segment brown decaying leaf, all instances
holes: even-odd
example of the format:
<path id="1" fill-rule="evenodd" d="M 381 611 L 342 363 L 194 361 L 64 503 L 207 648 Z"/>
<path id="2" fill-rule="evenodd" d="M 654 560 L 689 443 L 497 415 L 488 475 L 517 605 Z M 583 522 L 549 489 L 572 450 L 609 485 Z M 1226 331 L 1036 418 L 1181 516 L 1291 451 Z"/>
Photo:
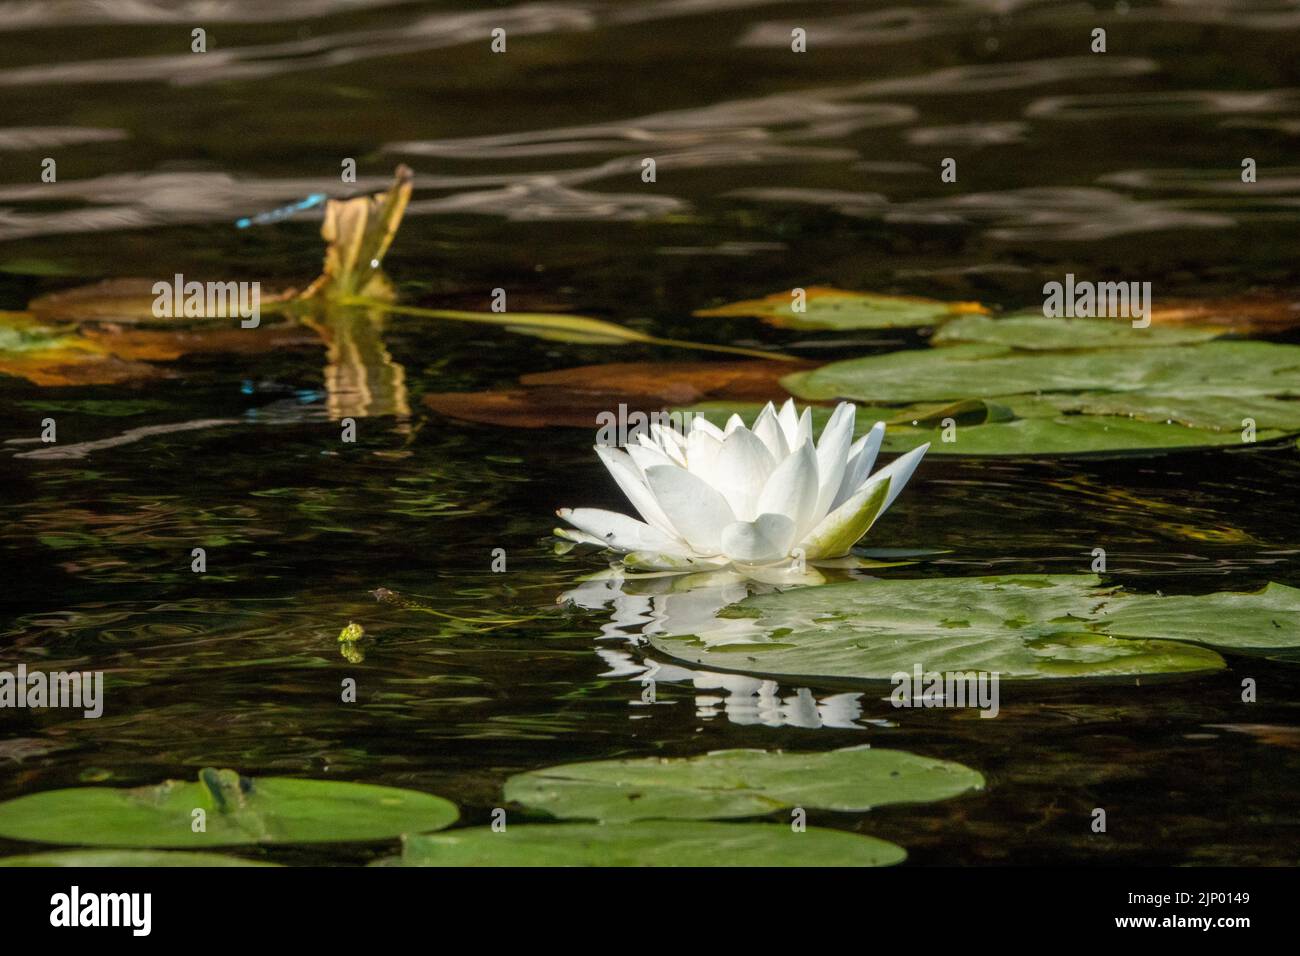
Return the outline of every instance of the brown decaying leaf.
<path id="1" fill-rule="evenodd" d="M 780 366 L 755 362 L 625 362 L 594 365 L 524 375 L 519 380 L 523 386 L 562 386 L 568 389 L 615 397 L 624 392 L 658 396 L 666 404 L 682 404 L 710 400 L 763 401 L 789 395 L 779 384 L 782 376 L 798 369 L 791 363 Z"/>
<path id="2" fill-rule="evenodd" d="M 1156 324 L 1221 327 L 1239 333 L 1271 333 L 1283 331 L 1300 326 L 1300 296 L 1253 295 L 1236 298 L 1203 300 L 1167 300 L 1153 304 L 1151 320 Z"/>
<path id="3" fill-rule="evenodd" d="M 1300 749 L 1300 727 L 1284 725 L 1256 724 L 1240 723 L 1242 724 L 1209 724 L 1211 728 L 1249 735 L 1264 744 L 1289 749 Z"/>
<path id="4" fill-rule="evenodd" d="M 125 329 L 114 324 L 83 328 L 80 334 L 120 358 L 147 361 L 170 361 L 185 355 L 210 354 L 261 354 L 275 349 L 319 345 L 321 340 L 315 332 L 296 324 L 263 325 L 255 329 L 229 328 L 190 329 Z"/>
<path id="5" fill-rule="evenodd" d="M 37 297 L 29 303 L 28 310 L 37 320 L 47 323 L 102 323 L 177 326 L 195 322 L 199 328 L 210 326 L 213 320 L 238 318 L 234 312 L 200 316 L 161 318 L 155 315 L 154 306 L 157 296 L 152 287 L 159 281 L 172 282 L 172 275 L 162 280 L 139 278 L 122 278 L 110 279 Z M 260 301 L 262 315 L 278 310 L 289 293 L 261 290 Z"/>
<path id="6" fill-rule="evenodd" d="M 9 354 L 0 353 L 0 374 L 23 378 L 38 386 L 75 386 L 114 385 L 171 377 L 168 371 L 146 363 L 125 360 L 115 356 L 84 351 L 51 350 Z"/>
<path id="7" fill-rule="evenodd" d="M 398 165 L 393 184 L 386 192 L 344 200 L 328 200 L 320 234 L 327 244 L 322 273 L 299 297 L 304 300 L 318 297 L 333 298 L 357 295 L 383 299 L 392 297 L 391 288 L 380 270 L 383 258 L 391 244 L 401 223 L 413 189 L 413 172 L 406 165 Z"/>
<path id="8" fill-rule="evenodd" d="M 630 412 L 649 412 L 706 401 L 779 402 L 789 397 L 778 381 L 792 366 L 763 362 L 729 362 L 707 363 L 666 362 L 662 363 L 611 363 L 524 375 L 519 388 L 484 392 L 435 393 L 424 396 L 425 405 L 440 414 L 466 421 L 516 428 L 570 427 L 597 428 L 599 413 L 616 411 L 621 403 Z"/>

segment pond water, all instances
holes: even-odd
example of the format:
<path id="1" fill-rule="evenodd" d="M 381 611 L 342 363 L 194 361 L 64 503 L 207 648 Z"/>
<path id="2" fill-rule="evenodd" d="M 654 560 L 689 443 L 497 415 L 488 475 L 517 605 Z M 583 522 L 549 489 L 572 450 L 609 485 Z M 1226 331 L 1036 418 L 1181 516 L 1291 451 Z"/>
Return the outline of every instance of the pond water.
<path id="1" fill-rule="evenodd" d="M 384 186 L 399 161 L 415 169 L 415 198 L 384 267 L 405 304 L 486 311 L 493 288 L 507 289 L 512 309 L 593 315 L 664 337 L 772 349 L 818 361 L 925 343 L 912 332 L 820 333 L 776 329 L 750 319 L 693 319 L 694 310 L 801 286 L 828 286 L 1037 308 L 1043 282 L 1066 274 L 1152 282 L 1155 298 L 1216 299 L 1299 287 L 1300 4 L 959 2 L 911 7 L 731 0 L 544 3 L 224 2 L 196 19 L 183 4 L 87 5 L 30 0 L 0 20 L 0 310 L 101 278 L 188 275 L 299 286 L 320 271 L 319 210 L 240 230 L 235 220 L 318 193 Z M 1227 670 L 1178 680 L 1005 682 L 997 720 L 954 709 L 895 710 L 887 686 L 843 687 L 694 673 L 657 656 L 605 610 L 556 603 L 605 558 L 551 550 L 557 506 L 624 507 L 591 449 L 595 427 L 520 429 L 454 420 L 422 405 L 425 394 L 512 388 L 522 374 L 600 363 L 710 360 L 703 352 L 548 342 L 486 327 L 391 316 L 381 334 L 402 394 L 356 413 L 357 442 L 342 444 L 326 351 L 313 334 L 273 347 L 203 352 L 160 364 L 168 376 L 116 384 L 47 386 L 3 376 L 0 667 L 104 670 L 106 713 L 94 721 L 66 711 L 6 711 L 0 724 L 0 799 L 91 782 L 133 787 L 214 767 L 401 786 L 447 796 L 470 823 L 487 824 L 507 775 L 563 762 L 629 756 L 686 756 L 732 747 L 823 751 L 864 742 L 961 762 L 985 775 L 985 791 L 940 803 L 811 816 L 812 823 L 881 837 L 907 848 L 910 865 L 989 863 L 1293 864 L 1300 759 L 1300 667 L 1293 661 L 1227 653 Z M 927 459 L 867 543 L 940 553 L 879 577 L 1089 571 L 1094 547 L 1106 548 L 1110 578 L 1140 592 L 1194 593 L 1300 583 L 1300 452 L 1292 446 L 1103 461 Z M 249 850 L 243 855 L 284 862 L 361 863 L 391 852 L 392 844 Z M 366 630 L 363 660 L 345 660 L 336 637 L 352 621 Z M 339 185 L 342 158 L 357 159 L 359 186 Z M 791 27 L 808 29 L 810 53 L 790 52 Z M 1238 180 L 1244 156 L 1261 169 L 1257 189 Z M 645 670 L 659 665 L 654 704 L 643 701 Z M 57 183 L 39 181 L 42 157 L 58 157 Z M 940 183 L 939 163 L 957 156 L 958 182 Z M 190 53 L 192 27 L 206 27 L 208 53 Z M 38 443 L 46 417 L 57 420 L 58 445 Z M 358 703 L 338 702 L 345 677 L 357 679 Z M 489 51 L 492 28 L 507 30 L 507 53 Z M 1107 53 L 1088 50 L 1096 26 L 1107 29 Z M 1108 812 L 1107 835 L 1090 832 L 1095 807 Z M 193 548 L 206 548 L 207 572 L 191 572 Z M 657 182 L 641 181 L 645 156 L 657 158 Z M 1241 702 L 1246 677 L 1257 681 L 1258 702 Z M 3 853 L 36 848 L 0 839 Z"/>

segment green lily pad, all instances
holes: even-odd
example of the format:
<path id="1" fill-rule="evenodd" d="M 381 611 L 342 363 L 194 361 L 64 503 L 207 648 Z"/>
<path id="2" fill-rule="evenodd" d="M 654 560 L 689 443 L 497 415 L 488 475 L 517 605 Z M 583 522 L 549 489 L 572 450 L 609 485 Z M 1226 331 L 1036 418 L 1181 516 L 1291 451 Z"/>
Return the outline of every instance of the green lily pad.
<path id="1" fill-rule="evenodd" d="M 1194 596 L 1130 596 L 1103 609 L 1098 629 L 1127 638 L 1173 638 L 1234 650 L 1283 650 L 1300 649 L 1300 589 L 1270 582 L 1263 589 L 1253 592 L 1223 592 Z"/>
<path id="2" fill-rule="evenodd" d="M 1257 441 L 1265 440 L 1264 435 L 1290 434 L 1300 429 L 1300 402 L 1297 398 L 1262 395 L 1166 395 L 1158 393 L 1119 393 L 1092 392 L 1073 395 L 1045 395 L 1040 400 L 1063 412 L 1102 416 L 1127 416 L 1140 422 L 1180 425 L 1203 430 L 1220 430 L 1239 443 L 1246 418 L 1256 422 Z M 1022 399 L 1011 399 L 1018 407 Z"/>
<path id="3" fill-rule="evenodd" d="M 832 363 L 817 369 L 786 376 L 781 383 L 801 398 L 823 400 L 841 398 L 885 405 L 1054 393 L 1093 392 L 1154 394 L 1172 398 L 1200 398 L 1211 394 L 1228 399 L 1260 396 L 1300 398 L 1300 346 L 1258 341 L 1215 341 L 1198 344 L 1145 349 L 1101 349 L 1092 351 L 1031 353 L 985 343 L 887 353 Z M 1141 408 L 1142 395 L 1134 394 L 1134 406 Z M 1300 422 L 1300 406 L 1297 402 L 1293 422 Z M 1286 427 L 1260 421 L 1260 427 Z"/>
<path id="4" fill-rule="evenodd" d="M 196 782 L 170 780 L 155 786 L 131 789 L 75 788 L 31 794 L 0 804 L 0 836 L 23 841 L 104 847 L 191 848 L 252 844 L 344 842 L 382 840 L 406 833 L 441 829 L 458 819 L 457 807 L 440 797 L 403 789 L 351 783 L 274 777 L 249 780 L 232 771 L 205 768 Z M 206 830 L 193 833 L 194 810 L 204 810 Z"/>
<path id="5" fill-rule="evenodd" d="M 886 804 L 931 802 L 983 787 L 982 775 L 959 764 L 898 751 L 861 746 L 820 753 L 786 753 L 757 750 L 726 750 L 689 758 L 648 758 L 567 764 L 513 776 L 505 784 L 504 798 L 561 819 L 581 819 L 617 823 L 653 819 L 713 819 L 755 816 L 795 807 L 842 811 L 863 811 Z"/>
<path id="6" fill-rule="evenodd" d="M 1149 326 L 1145 328 L 1134 328 L 1128 319 L 1084 318 L 1055 318 L 1036 313 L 1018 313 L 998 318 L 975 314 L 953 319 L 936 332 L 930 343 L 934 345 L 950 345 L 962 343 L 988 343 L 1021 350 L 1075 350 L 1095 348 L 1138 348 L 1203 342 L 1218 338 L 1226 330 L 1187 326 Z"/>
<path id="7" fill-rule="evenodd" d="M 383 862 L 404 866 L 788 866 L 890 866 L 904 861 L 906 850 L 883 840 L 835 830 L 810 827 L 800 833 L 787 824 L 719 823 L 667 821 L 613 825 L 579 824 L 509 825 L 500 833 L 484 827 L 405 837 L 402 858 Z"/>
<path id="8" fill-rule="evenodd" d="M 1069 409 L 1104 408 L 1114 401 L 1104 396 L 1014 396 L 996 401 L 970 400 L 942 404 L 926 403 L 895 407 L 858 407 L 857 438 L 865 434 L 876 420 L 888 424 L 882 447 L 884 453 L 902 453 L 929 442 L 929 455 L 1004 456 L 1066 456 L 1121 455 L 1242 445 L 1241 429 L 1198 426 L 1171 417 L 1164 405 L 1153 406 L 1151 421 L 1125 414 L 1083 414 Z M 762 408 L 754 403 L 704 403 L 674 410 L 701 415 L 721 427 L 733 412 L 750 421 Z M 1200 407 L 1207 413 L 1196 417 L 1220 422 L 1229 412 L 1221 400 L 1191 400 L 1185 403 L 1190 408 Z M 1255 435 L 1256 442 L 1262 444 L 1286 437 L 1290 430 L 1260 428 Z M 814 431 L 823 428 L 833 409 L 825 406 L 813 406 Z M 956 428 L 948 432 L 943 425 L 950 418 Z M 1216 405 L 1222 410 L 1217 418 L 1209 414 Z M 1249 402 L 1237 406 L 1248 411 L 1254 404 Z"/>
<path id="9" fill-rule="evenodd" d="M 785 376 L 781 384 L 800 398 L 821 401 L 843 398 L 865 403 L 858 422 L 887 421 L 884 450 L 897 453 L 930 441 L 932 454 L 990 456 L 1137 454 L 1268 443 L 1300 433 L 1300 346 L 1268 342 L 1227 340 L 1146 348 L 1106 348 L 1047 351 L 980 342 L 867 356 Z M 721 407 L 695 408 L 712 418 Z M 1130 331 L 1135 334 L 1161 331 L 1155 328 Z"/>
<path id="10" fill-rule="evenodd" d="M 805 311 L 794 312 L 792 290 L 775 293 L 762 299 L 744 301 L 694 312 L 697 317 L 757 317 L 770 324 L 787 328 L 840 330 L 877 329 L 931 326 L 959 315 L 984 313 L 985 309 L 976 302 L 947 302 L 917 297 L 884 295 L 848 291 L 825 287 L 810 287 L 805 290 Z"/>
<path id="11" fill-rule="evenodd" d="M 911 675 L 918 663 L 925 672 L 951 673 L 990 672 L 1007 679 L 1172 675 L 1212 671 L 1226 666 L 1217 652 L 1187 642 L 1207 640 L 1204 626 L 1187 635 L 1171 629 L 1141 640 L 1117 636 L 1126 630 L 1122 615 L 1169 599 L 1125 593 L 1106 587 L 1094 575 L 1024 575 L 994 577 L 856 581 L 751 597 L 721 612 L 724 617 L 754 617 L 767 642 L 710 644 L 696 637 L 653 636 L 650 641 L 657 650 L 703 668 L 780 676 L 886 682 L 900 673 Z M 1203 605 L 1207 614 L 1214 614 L 1213 596 Z"/>
<path id="12" fill-rule="evenodd" d="M 247 860 L 219 854 L 175 851 L 129 850 L 70 850 L 13 856 L 0 858 L 0 867 L 150 867 L 274 867 L 280 864 Z"/>
<path id="13" fill-rule="evenodd" d="M 891 443 L 887 436 L 885 450 L 902 452 L 928 441 L 932 444 L 928 454 L 980 456 L 1115 456 L 1242 446 L 1241 432 L 1194 427 L 1175 421 L 1147 421 L 1125 416 L 1062 413 L 1043 417 L 1029 416 L 1008 421 L 957 428 L 952 434 L 954 440 L 946 441 L 943 429 L 898 429 Z M 1289 432 L 1276 429 L 1257 430 L 1256 443 L 1267 443 L 1286 436 Z"/>

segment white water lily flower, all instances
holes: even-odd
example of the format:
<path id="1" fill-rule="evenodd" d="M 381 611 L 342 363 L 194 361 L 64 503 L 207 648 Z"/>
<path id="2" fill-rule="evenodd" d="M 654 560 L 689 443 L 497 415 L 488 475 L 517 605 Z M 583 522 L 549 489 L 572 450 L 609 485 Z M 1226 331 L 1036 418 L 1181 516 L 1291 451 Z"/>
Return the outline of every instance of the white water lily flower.
<path id="1" fill-rule="evenodd" d="M 769 402 L 749 428 L 734 414 L 721 430 L 701 416 L 693 416 L 687 435 L 655 423 L 624 449 L 597 446 L 595 450 L 642 519 L 602 509 L 562 509 L 556 513 L 574 527 L 557 529 L 556 534 L 573 542 L 600 545 L 621 553 L 625 567 L 644 570 L 689 571 L 734 567 L 752 576 L 845 556 L 901 492 L 929 445 L 910 451 L 876 473 L 871 472 L 884 436 L 885 424 L 878 421 L 869 433 L 854 443 L 856 405 L 839 403 L 815 444 L 810 408 L 798 415 L 792 399 L 778 411 Z"/>

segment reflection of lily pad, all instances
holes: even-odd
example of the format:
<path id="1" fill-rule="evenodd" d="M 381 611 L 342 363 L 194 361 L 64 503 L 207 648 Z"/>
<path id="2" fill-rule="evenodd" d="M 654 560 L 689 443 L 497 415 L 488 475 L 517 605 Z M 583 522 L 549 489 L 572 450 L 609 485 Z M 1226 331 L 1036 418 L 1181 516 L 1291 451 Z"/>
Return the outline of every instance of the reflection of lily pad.
<path id="1" fill-rule="evenodd" d="M 918 663 L 925 672 L 995 672 L 1006 678 L 1113 677 L 1189 673 L 1221 669 L 1225 664 L 1216 652 L 1187 642 L 1194 641 L 1227 646 L 1253 646 L 1249 640 L 1215 632 L 1212 622 L 1225 606 L 1249 605 L 1251 595 L 1213 595 L 1185 600 L 1130 594 L 1106 587 L 1093 575 L 1023 575 L 1001 577 L 858 581 L 752 597 L 722 612 L 726 616 L 753 617 L 761 633 L 776 635 L 771 643 L 709 644 L 696 638 L 652 637 L 652 644 L 663 652 L 705 668 L 774 675 L 884 681 L 901 671 L 910 675 Z M 1166 602 L 1199 601 L 1199 615 L 1187 614 L 1162 630 L 1145 623 Z M 1269 601 L 1270 614 L 1290 613 L 1291 628 L 1300 609 L 1294 589 Z M 1127 614 L 1140 639 L 1125 639 Z M 1278 601 L 1292 608 L 1284 613 Z"/>
<path id="2" fill-rule="evenodd" d="M 218 854 L 174 851 L 130 850 L 71 850 L 23 855 L 0 858 L 0 867 L 211 867 L 271 867 L 279 864 L 247 860 Z"/>
<path id="3" fill-rule="evenodd" d="M 986 312 L 983 307 L 974 302 L 947 302 L 915 297 L 853 292 L 823 287 L 808 287 L 806 291 L 806 311 L 794 312 L 792 290 L 775 293 L 762 299 L 739 302 L 694 312 L 698 317 L 757 317 L 770 324 L 788 328 L 842 330 L 917 327 L 932 325 L 958 315 Z"/>
<path id="4" fill-rule="evenodd" d="M 191 848 L 260 843 L 310 843 L 382 840 L 404 833 L 436 830 L 455 822 L 459 813 L 453 804 L 439 797 L 408 790 L 352 783 L 284 778 L 242 778 L 232 770 L 203 769 L 197 782 L 172 781 L 137 789 L 79 788 L 31 794 L 0 804 L 0 836 L 26 841 L 109 847 L 166 847 Z M 206 831 L 193 833 L 196 808 L 205 811 Z"/>
<path id="5" fill-rule="evenodd" d="M 562 824 L 510 825 L 500 833 L 484 827 L 405 837 L 402 858 L 388 862 L 406 866 L 886 866 L 904 861 L 907 853 L 899 846 L 875 838 L 815 827 L 797 833 L 789 824 L 708 823 L 675 821 L 609 825 Z"/>
<path id="6" fill-rule="evenodd" d="M 1023 350 L 1074 350 L 1103 347 L 1116 348 L 1136 348 L 1195 343 L 1211 340 L 1222 334 L 1222 330 L 1195 327 L 1161 326 L 1152 325 L 1145 328 L 1134 328 L 1128 319 L 1086 318 L 1051 318 L 1038 313 L 1020 313 L 998 318 L 981 315 L 963 316 L 945 324 L 930 341 L 934 346 L 961 343 L 990 343 Z"/>
<path id="7" fill-rule="evenodd" d="M 581 819 L 617 822 L 652 819 L 713 819 L 762 815 L 795 807 L 843 811 L 864 811 L 880 805 L 941 800 L 984 785 L 979 773 L 958 764 L 897 751 L 862 746 L 820 753 L 771 753 L 758 750 L 726 750 L 689 758 L 649 758 L 568 764 L 517 775 L 506 781 L 505 798 L 562 819 Z"/>

